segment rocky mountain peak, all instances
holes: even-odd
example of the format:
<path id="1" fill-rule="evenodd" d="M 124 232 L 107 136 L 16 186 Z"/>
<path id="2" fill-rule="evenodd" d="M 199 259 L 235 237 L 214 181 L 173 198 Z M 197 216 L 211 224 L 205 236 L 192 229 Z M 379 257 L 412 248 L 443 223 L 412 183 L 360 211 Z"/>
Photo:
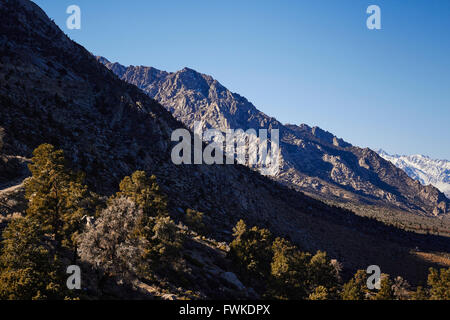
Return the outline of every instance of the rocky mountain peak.
<path id="1" fill-rule="evenodd" d="M 224 266 L 225 250 L 207 250 L 198 258 L 198 246 L 211 246 L 218 241 L 230 242 L 232 229 L 241 218 L 250 226 L 266 227 L 275 235 L 287 238 L 304 250 L 315 252 L 319 249 L 342 262 L 345 270 L 358 270 L 376 261 L 386 273 L 412 279 L 423 279 L 432 263 L 421 260 L 412 252 L 417 246 L 431 251 L 449 251 L 448 238 L 420 235 L 391 227 L 373 219 L 359 217 L 350 211 L 330 206 L 293 189 L 314 190 L 317 196 L 335 193 L 351 202 L 359 194 L 363 200 L 379 200 L 381 204 L 392 203 L 411 212 L 424 212 L 438 201 L 439 195 L 432 187 L 411 188 L 408 184 L 412 179 L 403 179 L 402 171 L 379 157 L 365 157 L 361 149 L 354 147 L 342 148 L 323 142 L 312 134 L 284 126 L 259 111 L 244 98 L 230 93 L 197 101 L 196 90 L 179 90 L 169 82 L 173 74 L 144 67 L 126 67 L 122 75 L 139 84 L 139 88 L 119 79 L 81 46 L 67 38 L 34 4 L 25 0 L 2 0 L 0 6 L 0 124 L 5 131 L 5 146 L 0 157 L 0 225 L 4 226 L 7 214 L 25 210 L 24 191 L 18 174 L 29 160 L 34 149 L 44 143 L 50 143 L 62 150 L 72 169 L 85 171 L 89 188 L 104 198 L 115 193 L 121 180 L 138 169 L 156 175 L 160 189 L 168 195 L 168 209 L 172 218 L 181 221 L 188 207 L 203 212 L 203 220 L 214 242 L 202 236 L 182 253 L 191 257 L 195 278 L 189 281 L 195 286 L 194 292 L 210 298 L 227 298 L 219 288 L 227 287 L 219 278 L 237 283 L 235 277 L 213 267 L 212 260 L 221 257 L 219 266 Z M 274 181 L 243 166 L 227 165 L 175 165 L 171 160 L 171 132 L 185 126 L 169 113 L 167 108 L 187 124 L 197 116 L 213 124 L 227 126 L 278 127 L 282 132 L 285 172 Z M 379 171 L 360 169 L 360 158 L 371 168 L 381 167 Z M 118 65 L 104 61 L 109 67 L 124 70 Z M 416 190 L 415 201 L 407 196 Z M 164 107 L 148 95 L 166 103 Z M 288 188 L 278 182 L 290 183 Z M 220 110 L 230 110 L 226 115 Z"/>
<path id="2" fill-rule="evenodd" d="M 328 201 L 331 199 L 345 206 L 351 201 L 365 213 L 369 208 L 390 207 L 399 210 L 433 216 L 437 213 L 446 214 L 449 200 L 435 188 L 427 189 L 418 185 L 403 172 L 371 150 L 356 147 L 329 132 L 318 127 L 311 127 L 304 124 L 299 126 L 290 124 L 284 125 L 260 111 L 245 98 L 226 89 L 210 76 L 202 74 L 189 68 L 173 73 L 167 73 L 158 78 L 143 77 L 130 66 L 121 79 L 139 86 L 151 97 L 158 101 L 180 121 L 192 129 L 194 121 L 204 121 L 208 127 L 224 130 L 229 129 L 280 129 L 282 167 L 275 179 L 317 198 Z"/>

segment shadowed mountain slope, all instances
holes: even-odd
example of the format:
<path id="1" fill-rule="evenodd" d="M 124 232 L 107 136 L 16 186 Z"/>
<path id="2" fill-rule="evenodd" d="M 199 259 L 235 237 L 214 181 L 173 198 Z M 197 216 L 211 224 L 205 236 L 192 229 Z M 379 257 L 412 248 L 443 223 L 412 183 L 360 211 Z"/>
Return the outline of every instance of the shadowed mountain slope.
<path id="1" fill-rule="evenodd" d="M 32 2 L 25 0 L 5 0 L 0 3 L 0 110 L 0 126 L 5 129 L 3 156 L 29 159 L 34 148 L 43 143 L 51 143 L 62 149 L 74 168 L 86 172 L 89 185 L 96 191 L 104 195 L 112 195 L 122 178 L 136 170 L 144 170 L 157 176 L 162 188 L 169 196 L 171 214 L 176 220 L 181 209 L 192 208 L 205 212 L 205 221 L 215 239 L 230 241 L 232 228 L 239 219 L 244 219 L 248 224 L 269 228 L 274 234 L 288 237 L 305 250 L 314 251 L 320 249 L 342 262 L 347 271 L 366 267 L 371 264 L 378 264 L 384 272 L 405 277 L 413 281 L 424 278 L 428 267 L 436 265 L 423 259 L 414 250 L 450 252 L 450 240 L 445 237 L 420 235 L 386 226 L 373 220 L 356 216 L 352 212 L 327 205 L 260 175 L 243 166 L 235 165 L 174 165 L 171 161 L 171 132 L 183 126 L 166 109 L 135 86 L 121 80 L 99 62 L 85 49 L 71 40 Z M 18 177 L 8 177 L 6 172 L 0 172 L 6 183 Z M 0 213 L 4 215 L 5 209 L 0 206 Z"/>

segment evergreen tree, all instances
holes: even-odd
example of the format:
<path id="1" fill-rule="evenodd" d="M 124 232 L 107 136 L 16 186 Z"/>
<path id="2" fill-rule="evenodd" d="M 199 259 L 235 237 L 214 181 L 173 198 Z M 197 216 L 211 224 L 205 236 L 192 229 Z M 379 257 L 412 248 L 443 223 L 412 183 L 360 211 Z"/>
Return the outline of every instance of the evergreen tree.
<path id="1" fill-rule="evenodd" d="M 394 292 L 393 287 L 392 289 L 393 283 L 390 279 L 389 275 L 385 274 L 384 273 L 381 277 L 380 290 L 374 295 L 372 299 L 375 300 L 393 300 L 395 299 Z"/>
<path id="2" fill-rule="evenodd" d="M 130 176 L 125 177 L 121 182 L 119 187 L 120 189 L 116 196 L 129 198 L 142 208 L 145 216 L 147 217 L 168 216 L 167 202 L 167 198 L 161 190 L 157 182 L 157 178 L 153 175 L 148 177 L 144 171 L 136 171 Z"/>
<path id="3" fill-rule="evenodd" d="M 59 259 L 55 253 L 50 249 L 43 245 L 44 234 L 39 224 L 36 220 L 24 217 L 13 219 L 3 233 L 2 248 L 0 258 L 0 299 L 20 300 L 43 299 L 50 299 L 63 298 L 65 294 L 65 290 L 62 286 L 64 283 L 64 278 Z"/>
<path id="4" fill-rule="evenodd" d="M 429 300 L 429 293 L 426 289 L 421 286 L 419 286 L 413 294 L 412 297 L 413 300 Z"/>
<path id="5" fill-rule="evenodd" d="M 186 212 L 184 219 L 187 226 L 198 233 L 202 233 L 206 232 L 206 227 L 204 223 L 203 222 L 203 213 L 191 209 L 187 209 Z"/>
<path id="6" fill-rule="evenodd" d="M 119 276 L 126 279 L 142 274 L 146 268 L 145 251 L 149 246 L 148 241 L 144 238 L 139 236 L 139 221 L 143 214 L 142 210 L 130 199 L 122 198 L 114 198 L 109 204 L 100 214 L 93 226 L 87 228 L 86 231 L 79 236 L 79 243 L 78 252 L 81 259 L 96 268 L 111 276 Z"/>
<path id="7" fill-rule="evenodd" d="M 88 213 L 88 209 L 91 205 L 90 198 L 87 187 L 82 184 L 83 176 L 72 174 L 66 167 L 64 156 L 62 150 L 57 150 L 51 145 L 47 144 L 43 144 L 36 149 L 33 153 L 32 163 L 28 166 L 33 176 L 25 183 L 26 196 L 28 203 L 27 216 L 31 217 L 38 221 L 43 231 L 53 236 L 57 246 L 61 246 L 73 249 L 76 241 L 76 237 L 81 226 L 81 218 Z"/>
<path id="8" fill-rule="evenodd" d="M 430 268 L 429 271 L 428 279 L 427 283 L 430 288 L 430 300 L 450 300 L 450 268 L 445 269 L 445 268 L 440 269 L 439 271 L 433 268 Z"/>
<path id="9" fill-rule="evenodd" d="M 81 182 L 83 176 L 76 176 L 66 169 L 63 153 L 47 143 L 38 147 L 33 153 L 32 163 L 28 166 L 33 176 L 25 182 L 26 197 L 28 204 L 25 217 L 12 221 L 3 233 L 2 252 L 0 259 L 1 272 L 0 277 L 0 295 L 8 299 L 52 299 L 73 296 L 67 289 L 64 282 L 66 278 L 62 262 L 71 253 L 65 249 L 71 249 L 74 255 L 77 235 L 80 229 L 81 217 L 86 213 L 89 206 L 89 195 L 87 189 Z"/>
<path id="10" fill-rule="evenodd" d="M 277 299 L 286 299 L 297 300 L 307 298 L 309 293 L 310 270 L 308 265 L 311 258 L 310 254 L 301 252 L 288 241 L 282 238 L 276 238 L 272 245 L 273 255 L 273 259 L 271 265 L 272 284 L 270 288 L 270 294 Z"/>
<path id="11" fill-rule="evenodd" d="M 341 296 L 343 300 L 363 300 L 366 298 L 367 290 L 367 273 L 363 270 L 358 270 L 352 279 L 349 280 L 349 282 L 345 283 L 342 289 Z"/>
<path id="12" fill-rule="evenodd" d="M 159 272 L 163 272 L 165 269 L 175 267 L 177 260 L 180 260 L 181 256 L 181 250 L 183 246 L 183 238 L 178 228 L 172 220 L 168 217 L 164 217 L 160 216 L 155 218 L 155 222 L 152 231 L 153 236 L 151 237 L 149 249 L 147 251 L 147 256 L 150 260 L 153 271 Z"/>
<path id="13" fill-rule="evenodd" d="M 115 196 L 115 198 L 125 197 L 136 203 L 143 212 L 143 214 L 137 223 L 138 227 L 136 230 L 137 236 L 145 238 L 150 245 L 145 249 L 145 256 L 153 272 L 163 270 L 173 266 L 175 260 L 180 259 L 180 250 L 183 244 L 183 238 L 174 222 L 169 218 L 167 196 L 162 192 L 157 182 L 156 175 L 149 176 L 143 171 L 136 171 L 130 176 L 125 177 L 120 184 L 120 190 Z"/>
<path id="14" fill-rule="evenodd" d="M 243 278 L 249 281 L 267 282 L 270 276 L 270 265 L 272 258 L 272 235 L 268 230 L 255 227 L 248 230 L 244 221 L 241 219 L 233 229 L 234 240 L 231 242 L 229 256 L 236 266 L 239 272 Z"/>
<path id="15" fill-rule="evenodd" d="M 323 286 L 319 286 L 314 289 L 314 291 L 309 295 L 308 299 L 311 300 L 329 300 L 330 298 L 327 288 L 326 288 Z"/>
<path id="16" fill-rule="evenodd" d="M 318 251 L 311 259 L 308 265 L 310 286 L 315 287 L 322 287 L 326 288 L 329 296 L 334 298 L 337 294 L 340 279 L 339 278 L 339 273 L 335 266 L 331 262 L 327 257 L 326 252 Z"/>

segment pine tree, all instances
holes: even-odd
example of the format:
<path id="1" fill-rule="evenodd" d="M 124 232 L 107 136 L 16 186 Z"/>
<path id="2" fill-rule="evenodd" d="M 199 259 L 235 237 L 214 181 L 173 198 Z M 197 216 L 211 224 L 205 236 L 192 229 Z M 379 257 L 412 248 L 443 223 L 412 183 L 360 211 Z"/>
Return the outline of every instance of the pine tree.
<path id="1" fill-rule="evenodd" d="M 77 234 L 81 226 L 81 218 L 88 213 L 88 209 L 91 205 L 90 198 L 87 187 L 82 184 L 83 176 L 72 174 L 67 168 L 62 150 L 57 150 L 51 145 L 47 144 L 43 144 L 36 149 L 33 153 L 32 163 L 28 166 L 33 176 L 25 183 L 26 196 L 28 203 L 27 216 L 34 218 L 39 222 L 43 231 L 53 236 L 58 246 L 74 249 Z"/>
<path id="2" fill-rule="evenodd" d="M 311 300 L 329 300 L 330 298 L 327 288 L 326 288 L 323 286 L 319 286 L 314 289 L 314 291 L 309 295 L 308 299 Z"/>
<path id="3" fill-rule="evenodd" d="M 366 298 L 367 290 L 367 273 L 363 270 L 358 270 L 354 276 L 348 282 L 344 284 L 341 294 L 342 300 L 363 300 Z"/>
<path id="4" fill-rule="evenodd" d="M 450 300 L 450 268 L 445 269 L 445 268 L 440 269 L 439 271 L 433 268 L 430 268 L 429 271 L 428 279 L 427 283 L 430 288 L 430 300 Z"/>
<path id="5" fill-rule="evenodd" d="M 50 249 L 43 245 L 44 233 L 36 220 L 24 217 L 12 220 L 3 233 L 2 249 L 0 259 L 0 299 L 20 300 L 43 299 L 50 299 L 63 298 L 65 294 L 65 290 L 61 288 L 64 283 L 64 279 L 59 259 L 55 253 Z"/>
<path id="6" fill-rule="evenodd" d="M 413 300 L 429 300 L 429 294 L 427 290 L 421 286 L 419 286 L 413 294 L 412 297 Z"/>
<path id="7" fill-rule="evenodd" d="M 309 275 L 309 282 L 311 287 L 325 287 L 330 297 L 336 297 L 339 285 L 339 275 L 338 271 L 332 263 L 327 256 L 326 252 L 318 251 L 311 259 L 308 265 Z"/>
<path id="8" fill-rule="evenodd" d="M 81 218 L 86 212 L 90 204 L 89 195 L 87 189 L 81 182 L 83 176 L 75 176 L 66 167 L 64 156 L 62 150 L 57 150 L 51 145 L 45 144 L 38 147 L 33 153 L 32 163 L 28 166 L 33 176 L 25 182 L 26 197 L 29 202 L 25 217 L 12 221 L 3 234 L 2 253 L 0 258 L 1 270 L 0 281 L 1 295 L 9 299 L 30 299 L 61 298 L 74 295 L 67 291 L 64 281 L 66 276 L 62 266 L 62 258 L 67 258 L 70 251 L 74 254 L 77 235 L 80 229 Z"/>
<path id="9" fill-rule="evenodd" d="M 389 275 L 385 274 L 384 273 L 381 277 L 381 279 L 380 290 L 374 295 L 372 299 L 375 300 L 393 300 L 395 299 L 394 292 L 393 287 L 392 289 L 393 283 L 390 279 Z"/>
<path id="10" fill-rule="evenodd" d="M 167 198 L 161 190 L 157 182 L 157 178 L 153 175 L 149 177 L 147 175 L 144 171 L 136 171 L 130 176 L 125 177 L 121 182 L 119 186 L 120 190 L 115 197 L 124 197 L 129 198 L 142 208 L 146 217 L 168 216 L 167 202 Z"/>
<path id="11" fill-rule="evenodd" d="M 308 266 L 311 258 L 310 254 L 301 252 L 288 241 L 282 238 L 276 238 L 272 245 L 273 255 L 273 259 L 271 263 L 271 273 L 273 280 L 271 281 L 270 294 L 277 299 L 283 299 L 298 300 L 307 298 L 309 293 L 310 270 Z"/>
<path id="12" fill-rule="evenodd" d="M 203 222 L 203 213 L 195 210 L 189 209 L 187 209 L 186 212 L 184 219 L 187 226 L 198 233 L 202 233 L 206 232 L 206 227 L 204 223 Z"/>
<path id="13" fill-rule="evenodd" d="M 170 217 L 161 217 L 152 218 L 155 220 L 152 232 L 153 235 L 150 241 L 150 245 L 146 255 L 150 260 L 151 266 L 153 271 L 162 272 L 166 269 L 175 267 L 177 260 L 180 260 L 181 256 L 181 250 L 183 246 L 183 237 L 175 224 Z"/>
<path id="14" fill-rule="evenodd" d="M 270 276 L 270 265 L 272 258 L 272 235 L 268 230 L 255 227 L 248 230 L 244 221 L 241 219 L 233 229 L 234 240 L 231 242 L 229 256 L 236 266 L 243 279 L 250 281 L 267 282 Z"/>

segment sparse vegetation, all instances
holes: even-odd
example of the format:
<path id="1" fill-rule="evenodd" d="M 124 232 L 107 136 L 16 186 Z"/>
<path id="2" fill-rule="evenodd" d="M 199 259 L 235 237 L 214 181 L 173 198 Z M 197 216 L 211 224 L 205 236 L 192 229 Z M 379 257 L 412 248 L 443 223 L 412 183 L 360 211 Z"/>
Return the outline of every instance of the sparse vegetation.
<path id="1" fill-rule="evenodd" d="M 3 138 L 4 140 L 5 132 L 4 128 L 0 127 L 0 151 L 2 150 L 4 143 Z"/>
<path id="2" fill-rule="evenodd" d="M 206 227 L 204 223 L 203 222 L 203 213 L 195 210 L 189 209 L 186 210 L 185 221 L 186 225 L 193 230 L 198 233 L 203 234 L 206 232 Z"/>
<path id="3" fill-rule="evenodd" d="M 246 282 L 253 284 L 257 279 L 258 288 L 267 297 L 282 299 L 305 299 L 309 297 L 316 299 L 326 296 L 331 297 L 336 295 L 339 283 L 339 275 L 337 270 L 326 256 L 326 253 L 318 251 L 315 255 L 301 251 L 287 240 L 279 237 L 274 240 L 268 230 L 255 227 L 248 229 L 241 219 L 234 229 L 234 239 L 230 246 L 230 257 L 238 267 L 238 272 Z"/>
<path id="4" fill-rule="evenodd" d="M 208 250 L 227 251 L 228 269 L 224 269 L 235 286 L 240 279 L 245 286 L 252 287 L 259 298 L 325 300 L 329 299 L 362 300 L 419 299 L 450 300 L 450 269 L 430 270 L 426 287 L 419 287 L 413 292 L 408 283 L 399 277 L 392 281 L 388 275 L 382 275 L 381 290 L 367 290 L 367 273 L 363 270 L 358 270 L 353 278 L 342 285 L 339 263 L 328 258 L 325 252 L 319 251 L 313 254 L 301 250 L 287 239 L 273 236 L 267 228 L 249 227 L 241 219 L 233 229 L 233 240 L 228 247 L 204 236 L 205 226 L 200 211 L 188 210 L 183 218 L 186 226 L 177 225 L 169 215 L 167 196 L 161 191 L 155 176 L 148 176 L 144 171 L 138 171 L 123 179 L 118 192 L 100 204 L 98 196 L 89 191 L 83 183 L 83 175 L 74 173 L 68 169 L 63 152 L 48 144 L 37 147 L 33 154 L 32 162 L 29 166 L 32 176 L 25 184 L 28 207 L 25 216 L 13 219 L 2 234 L 0 261 L 0 299 L 59 299 L 80 297 L 80 293 L 67 290 L 65 284 L 66 275 L 64 268 L 67 264 L 80 263 L 92 275 L 101 293 L 105 282 L 111 279 L 133 286 L 138 282 L 157 283 L 163 292 L 178 291 L 181 298 L 199 298 L 204 297 L 194 289 L 198 284 L 192 269 L 202 270 L 211 263 L 192 251 L 194 238 L 190 238 L 189 251 L 184 245 L 189 234 L 194 235 L 197 242 L 208 246 Z M 98 295 L 98 291 L 89 291 L 81 297 L 92 298 Z M 91 222 L 88 226 L 81 221 L 88 216 Z"/>

